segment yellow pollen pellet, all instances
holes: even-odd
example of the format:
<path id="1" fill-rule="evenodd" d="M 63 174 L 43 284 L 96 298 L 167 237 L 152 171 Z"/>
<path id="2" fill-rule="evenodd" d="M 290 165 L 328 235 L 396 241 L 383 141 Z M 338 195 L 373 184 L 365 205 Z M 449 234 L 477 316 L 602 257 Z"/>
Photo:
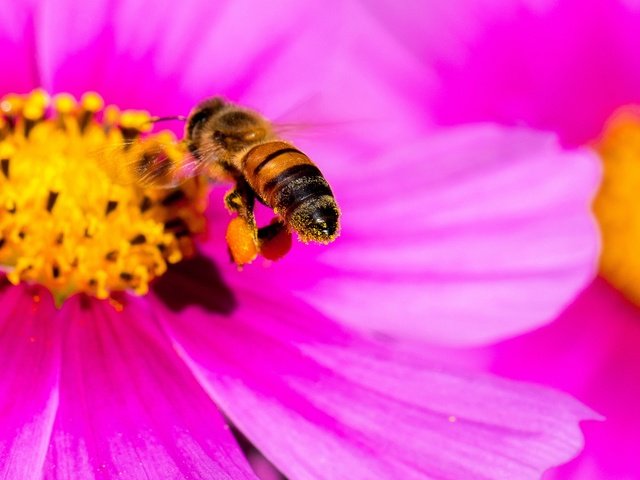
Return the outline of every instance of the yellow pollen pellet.
<path id="1" fill-rule="evenodd" d="M 82 292 L 101 299 L 111 299 L 116 292 L 127 291 L 140 295 L 146 294 L 152 281 L 167 270 L 167 265 L 178 262 L 194 253 L 193 236 L 202 231 L 205 225 L 204 211 L 207 195 L 207 183 L 196 179 L 187 180 L 177 189 L 158 188 L 129 181 L 133 177 L 122 172 L 160 152 L 176 164 L 186 157 L 183 145 L 169 132 L 149 132 L 153 127 L 149 113 L 138 111 L 121 111 L 115 106 L 106 106 L 98 93 L 84 94 L 79 102 L 70 94 L 60 93 L 51 100 L 45 91 L 38 90 L 26 95 L 8 94 L 0 102 L 0 124 L 21 126 L 25 128 L 6 128 L 0 142 L 0 264 L 10 282 L 40 284 L 49 289 L 59 304 L 75 293 Z M 137 134 L 133 139 L 127 129 L 137 130 Z M 180 201 L 164 201 L 168 198 L 180 198 Z M 123 305 L 115 300 L 112 305 Z"/>

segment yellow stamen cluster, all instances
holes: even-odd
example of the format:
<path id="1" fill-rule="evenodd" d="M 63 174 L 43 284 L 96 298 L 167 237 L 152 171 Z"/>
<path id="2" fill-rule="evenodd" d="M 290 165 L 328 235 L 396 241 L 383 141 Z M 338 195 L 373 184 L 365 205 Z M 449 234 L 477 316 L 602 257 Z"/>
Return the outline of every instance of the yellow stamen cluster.
<path id="1" fill-rule="evenodd" d="M 635 303 L 640 304 L 640 111 L 628 108 L 615 115 L 609 122 L 602 138 L 596 147 L 601 156 L 604 169 L 601 187 L 594 204 L 594 210 L 601 228 L 603 239 L 603 249 L 600 265 L 601 275 L 609 282 Z"/>
<path id="2" fill-rule="evenodd" d="M 42 284 L 52 292 L 59 303 L 73 293 L 84 292 L 99 298 L 108 298 L 113 292 L 128 290 L 142 295 L 148 291 L 150 281 L 164 273 L 168 265 L 194 253 L 193 236 L 205 228 L 206 181 L 195 177 L 176 188 L 156 188 L 135 183 L 135 169 L 143 162 L 162 160 L 176 164 L 184 160 L 185 150 L 170 132 L 148 133 L 152 126 L 151 118 L 145 112 L 121 111 L 110 105 L 103 110 L 103 100 L 96 93 L 87 93 L 78 101 L 67 93 L 51 98 L 43 91 L 38 90 L 26 95 L 6 95 L 0 103 L 0 264 L 12 283 L 26 282 Z"/>

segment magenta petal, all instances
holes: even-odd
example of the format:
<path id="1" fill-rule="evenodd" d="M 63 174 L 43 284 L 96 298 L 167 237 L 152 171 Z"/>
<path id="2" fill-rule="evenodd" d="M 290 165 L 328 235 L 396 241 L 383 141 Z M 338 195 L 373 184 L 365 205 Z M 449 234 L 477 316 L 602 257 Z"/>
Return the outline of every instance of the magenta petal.
<path id="1" fill-rule="evenodd" d="M 283 290 L 291 290 L 331 317 L 361 328 L 373 329 L 392 334 L 420 336 L 429 340 L 456 345 L 495 341 L 533 328 L 552 320 L 594 275 L 599 239 L 590 211 L 590 203 L 599 178 L 598 159 L 588 150 L 564 151 L 552 135 L 480 124 L 452 130 L 394 150 L 380 158 L 349 162 L 332 176 L 332 184 L 343 212 L 343 232 L 336 242 L 324 248 L 299 247 L 286 259 L 268 271 L 270 284 L 281 283 Z M 239 282 L 246 273 L 228 273 Z"/>
<path id="2" fill-rule="evenodd" d="M 575 144 L 583 144 L 599 134 L 606 119 L 621 105 L 640 102 L 640 59 L 638 55 L 637 33 L 640 26 L 640 8 L 635 0 L 570 0 L 556 1 L 534 0 L 457 0 L 444 3 L 413 1 L 401 9 L 391 0 L 371 0 L 364 3 L 372 13 L 403 45 L 417 56 L 437 79 L 409 91 L 427 119 L 452 124 L 471 121 L 501 121 L 557 131 L 563 140 Z"/>
<path id="3" fill-rule="evenodd" d="M 21 93 L 29 91 L 38 85 L 39 75 L 37 68 L 34 27 L 31 15 L 32 11 L 31 1 L 20 1 L 4 2 L 0 5 L 0 65 L 2 65 L 2 75 L 0 75 L 0 96 L 13 92 Z"/>
<path id="4" fill-rule="evenodd" d="M 265 2 L 254 0 L 184 0 L 177 9 L 172 3 L 151 0 L 119 1 L 64 2 L 64 8 L 55 0 L 42 0 L 36 19 L 39 61 L 44 86 L 51 91 L 68 91 L 77 94 L 94 89 L 122 107 L 144 108 L 158 114 L 187 114 L 196 102 L 213 95 L 220 95 L 259 109 L 272 119 L 299 124 L 346 121 L 359 125 L 364 121 L 376 125 L 377 135 L 365 134 L 367 140 L 398 139 L 403 132 L 420 130 L 410 102 L 403 97 L 403 82 L 394 75 L 418 64 L 355 4 L 336 5 L 328 10 L 324 2 L 284 0 Z"/>
<path id="5" fill-rule="evenodd" d="M 273 465 L 260 453 L 254 450 L 248 454 L 248 458 L 250 462 L 253 469 L 260 480 L 283 480 L 283 478 L 279 471 L 277 471 Z"/>
<path id="6" fill-rule="evenodd" d="M 261 37 L 277 44 L 281 41 L 281 30 L 286 31 L 296 22 L 299 7 L 284 8 L 279 13 L 271 3 L 186 0 L 177 9 L 172 3 L 149 0 L 132 1 L 116 1 L 66 2 L 63 9 L 57 1 L 43 0 L 36 18 L 41 70 L 45 86 L 54 91 L 70 91 L 77 94 L 94 89 L 121 106 L 151 109 L 160 114 L 187 114 L 195 102 L 214 94 L 231 94 L 244 77 L 249 82 L 255 75 L 256 62 L 273 46 L 256 43 Z"/>
<path id="7" fill-rule="evenodd" d="M 274 29 L 279 36 L 276 43 L 279 47 L 269 49 L 259 46 L 264 40 L 254 43 L 253 50 L 258 49 L 260 61 L 255 67 L 249 82 L 242 76 L 234 82 L 243 101 L 259 108 L 272 119 L 295 126 L 286 132 L 300 142 L 304 149 L 323 159 L 323 166 L 332 163 L 342 164 L 345 154 L 336 156 L 320 150 L 333 141 L 346 150 L 347 156 L 362 150 L 359 142 L 381 146 L 397 143 L 415 134 L 423 134 L 425 129 L 414 109 L 416 104 L 406 98 L 407 86 L 405 78 L 423 73 L 423 66 L 389 35 L 385 27 L 378 24 L 358 2 L 338 2 L 327 8 L 326 2 L 303 2 L 306 8 L 293 18 L 287 7 L 278 6 L 277 16 L 291 21 L 287 29 L 282 29 L 282 19 Z M 201 76 L 212 68 L 200 68 Z M 264 38 L 271 40 L 273 36 L 270 32 Z"/>
<path id="8" fill-rule="evenodd" d="M 66 2 L 63 9 L 57 1 L 43 0 L 37 16 L 38 48 L 44 84 L 53 91 L 67 90 L 77 94 L 87 90 L 97 90 L 110 101 L 126 107 L 153 109 L 156 114 L 187 114 L 195 102 L 216 94 L 238 99 L 254 82 L 261 78 L 263 69 L 277 60 L 283 51 L 287 50 L 299 28 L 313 19 L 312 9 L 301 3 L 289 0 L 267 3 L 250 0 L 230 1 L 185 0 L 178 9 L 173 3 L 149 0 L 117 1 Z"/>
<path id="9" fill-rule="evenodd" d="M 173 50 L 176 54 L 184 49 L 181 39 L 188 45 L 194 33 L 186 34 L 181 20 L 193 20 L 189 6 L 185 5 L 181 11 L 190 18 L 174 15 L 174 10 L 153 2 L 131 2 L 98 0 L 89 2 L 60 2 L 53 0 L 41 0 L 35 17 L 40 70 L 43 84 L 47 90 L 55 92 L 68 91 L 76 95 L 90 90 L 99 92 L 110 102 L 115 102 L 122 106 L 150 109 L 155 106 L 158 113 L 185 113 L 190 104 L 185 104 L 176 74 L 181 69 L 177 64 L 168 69 L 164 68 L 159 53 L 170 39 L 177 44 Z M 204 17 L 201 9 L 191 12 L 195 17 L 199 14 Z M 191 27 L 197 31 L 199 24 L 191 22 Z"/>
<path id="10" fill-rule="evenodd" d="M 54 479 L 117 478 L 193 478 L 248 479 L 255 478 L 218 411 L 154 326 L 153 314 L 142 301 L 135 300 L 120 314 L 107 303 L 75 297 L 69 301 L 67 314 L 63 326 L 63 364 L 60 389 L 60 403 L 46 464 L 46 477 Z"/>
<path id="11" fill-rule="evenodd" d="M 35 479 L 41 476 L 58 402 L 59 348 L 56 313 L 49 295 L 40 302 L 36 303 L 27 289 L 22 287 L 7 287 L 4 279 L 0 296 L 2 310 L 0 316 L 0 364 L 2 368 L 0 379 L 0 477 L 9 480 Z"/>
<path id="12" fill-rule="evenodd" d="M 552 478 L 560 480 L 605 479 L 640 479 L 640 463 L 637 458 L 640 447 L 640 411 L 637 407 L 640 394 L 640 312 L 602 279 L 598 279 L 551 325 L 530 334 L 502 343 L 488 350 L 494 360 L 493 371 L 515 378 L 544 383 L 568 392 L 592 406 L 607 419 L 603 422 L 585 425 L 585 450 L 573 462 L 554 470 Z"/>
<path id="13" fill-rule="evenodd" d="M 238 307 L 226 317 L 191 308 L 182 314 L 162 316 L 179 352 L 221 409 L 287 477 L 294 479 L 374 478 L 378 479 L 469 478 L 537 478 L 545 468 L 569 459 L 581 448 L 582 440 L 577 421 L 594 416 L 587 409 L 565 395 L 531 385 L 457 372 L 427 360 L 426 356 L 402 353 L 401 344 L 380 345 L 343 331 L 312 310 L 282 296 L 270 296 L 257 286 L 255 291 L 237 291 Z"/>

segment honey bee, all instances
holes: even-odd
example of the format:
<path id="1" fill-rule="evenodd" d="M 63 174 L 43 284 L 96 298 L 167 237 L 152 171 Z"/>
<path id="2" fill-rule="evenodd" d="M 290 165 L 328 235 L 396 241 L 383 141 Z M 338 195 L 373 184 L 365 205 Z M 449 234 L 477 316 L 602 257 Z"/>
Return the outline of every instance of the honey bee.
<path id="1" fill-rule="evenodd" d="M 295 231 L 301 241 L 327 244 L 338 236 L 340 212 L 329 183 L 311 159 L 291 143 L 279 137 L 272 123 L 256 112 L 230 103 L 217 96 L 199 103 L 187 117 L 183 141 L 191 158 L 190 165 L 194 164 L 199 168 L 170 169 L 161 161 L 151 161 L 147 158 L 136 165 L 134 171 L 136 177 L 149 184 L 149 179 L 169 179 L 169 183 L 175 184 L 203 170 L 210 178 L 231 180 L 235 186 L 225 195 L 225 203 L 228 209 L 238 215 L 239 221 L 230 223 L 227 233 L 227 239 L 233 259 L 239 264 L 248 263 L 256 256 L 252 253 L 243 253 L 242 249 L 251 250 L 251 245 L 236 245 L 238 227 L 242 232 L 240 236 L 250 237 L 260 253 L 269 258 L 268 246 L 276 240 L 286 243 L 291 231 Z M 254 212 L 256 199 L 278 214 L 274 223 L 261 228 L 257 227 Z M 273 257 L 282 256 L 276 252 Z"/>

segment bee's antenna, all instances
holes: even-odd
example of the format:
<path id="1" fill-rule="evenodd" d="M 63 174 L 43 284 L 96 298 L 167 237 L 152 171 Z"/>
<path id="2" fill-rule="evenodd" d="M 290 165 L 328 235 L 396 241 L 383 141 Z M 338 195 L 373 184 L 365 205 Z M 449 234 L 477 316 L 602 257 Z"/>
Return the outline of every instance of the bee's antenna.
<path id="1" fill-rule="evenodd" d="M 182 115 L 178 115 L 174 116 L 154 117 L 150 118 L 149 122 L 152 123 L 175 120 L 178 121 L 183 121 L 183 122 L 187 120 L 187 117 Z"/>

